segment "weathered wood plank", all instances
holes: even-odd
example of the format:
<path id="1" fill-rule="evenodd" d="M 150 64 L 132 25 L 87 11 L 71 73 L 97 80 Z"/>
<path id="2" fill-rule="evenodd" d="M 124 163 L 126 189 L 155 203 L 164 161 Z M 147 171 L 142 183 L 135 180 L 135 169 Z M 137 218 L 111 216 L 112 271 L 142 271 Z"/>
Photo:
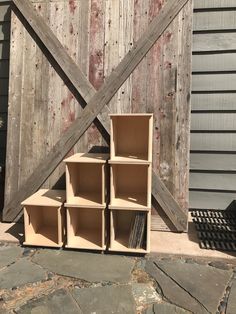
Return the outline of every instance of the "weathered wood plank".
<path id="1" fill-rule="evenodd" d="M 132 112 L 146 112 L 147 88 L 146 80 L 148 76 L 147 69 L 147 55 L 138 66 L 135 70 L 132 75 L 132 102 L 131 104 L 132 108 Z M 146 1 L 139 0 L 134 2 L 134 43 L 138 40 L 140 35 L 145 31 L 149 22 L 148 17 L 149 3 Z"/>
<path id="2" fill-rule="evenodd" d="M 230 193 L 210 192 L 194 191 L 190 191 L 190 209 L 226 209 L 232 201 L 236 199 L 236 193 Z"/>
<path id="3" fill-rule="evenodd" d="M 33 122 L 32 117 L 34 116 L 35 82 L 35 68 L 36 44 L 31 38 L 30 34 L 24 28 L 23 37 L 23 54 L 22 71 L 22 75 L 24 79 L 24 85 L 22 85 L 21 94 L 21 105 L 20 128 L 20 140 L 18 144 L 19 146 L 19 175 L 18 186 L 21 186 L 32 173 L 33 171 L 33 166 L 29 167 L 29 165 L 33 159 L 33 153 L 32 149 L 33 145 L 33 139 L 32 135 L 33 127 Z"/>
<path id="4" fill-rule="evenodd" d="M 175 200 L 165 185 L 155 173 L 153 170 L 152 177 L 152 194 L 165 213 L 177 229 L 178 230 L 186 231 L 187 227 L 186 213 L 183 209 L 178 206 L 176 206 L 176 202 Z"/>
<path id="5" fill-rule="evenodd" d="M 195 72 L 209 72 L 230 71 L 236 71 L 236 54 L 234 53 L 217 53 L 215 54 L 208 54 L 200 55 L 202 54 L 193 55 L 193 62 L 192 71 Z"/>
<path id="6" fill-rule="evenodd" d="M 196 74 L 192 76 L 192 91 L 234 91 L 236 88 L 235 82 L 236 80 L 236 74 L 232 73 L 228 73 L 230 74 Z"/>
<path id="7" fill-rule="evenodd" d="M 12 15 L 11 26 L 11 55 L 10 76 L 9 78 L 11 83 L 9 89 L 8 126 L 7 139 L 8 137 L 7 152 L 5 190 L 5 200 L 7 203 L 11 199 L 18 189 L 18 178 L 19 156 L 20 128 L 21 105 L 16 106 L 15 103 L 20 104 L 22 95 L 21 91 L 22 83 L 22 77 L 23 47 L 23 25 L 19 21 L 17 17 L 13 11 Z"/>
<path id="8" fill-rule="evenodd" d="M 230 8 L 236 8 L 236 4 L 235 0 L 199 0 L 194 0 L 194 9 L 209 9 Z"/>
<path id="9" fill-rule="evenodd" d="M 231 173 L 223 174 L 225 173 L 200 173 L 190 172 L 190 189 L 212 190 L 231 191 L 232 191 L 236 192 L 236 175 Z"/>
<path id="10" fill-rule="evenodd" d="M 236 150 L 236 133 L 228 133 L 224 134 L 222 133 L 192 133 L 191 135 L 190 146 L 191 150 L 196 151 L 214 151 L 219 152 L 221 151 L 232 152 Z"/>
<path id="11" fill-rule="evenodd" d="M 40 186 L 55 168 L 56 165 L 62 160 L 65 155 L 82 135 L 103 107 L 112 97 L 152 46 L 187 1 L 185 0 L 181 0 L 179 1 L 168 1 L 156 19 L 150 24 L 149 28 L 141 37 L 134 47 L 113 72 L 109 78 L 100 90 L 89 102 L 87 106 L 82 113 L 71 126 L 62 136 L 53 149 L 48 155 L 47 159 L 40 164 L 32 177 L 28 181 L 27 188 L 23 187 L 17 194 L 14 200 L 5 207 L 4 214 L 5 219 L 11 219 L 19 213 L 20 209 L 19 202 Z M 166 195 L 168 200 L 170 196 Z M 183 227 L 185 228 L 186 220 Z M 38 179 L 36 183 L 35 177 Z M 29 9 L 29 14 L 32 12 Z M 99 105 L 96 106 L 97 102 Z M 14 210 L 17 206 L 18 208 Z"/>
<path id="12" fill-rule="evenodd" d="M 190 169 L 193 170 L 199 170 L 220 171 L 236 171 L 236 155 L 234 154 L 216 154 L 218 153 L 210 154 L 204 154 L 192 153 L 190 156 Z"/>
<path id="13" fill-rule="evenodd" d="M 105 3 L 105 26 L 104 35 L 105 39 L 104 62 L 104 74 L 105 78 L 108 77 L 119 63 L 119 19 L 119 1 L 106 0 Z M 112 98 L 109 103 L 109 107 L 112 113 L 116 113 L 116 112 L 120 113 L 120 109 L 118 106 L 118 92 Z"/>
<path id="14" fill-rule="evenodd" d="M 206 11 L 202 12 L 196 12 L 194 13 L 193 24 L 193 31 L 222 30 L 220 31 L 231 30 L 235 30 L 236 28 L 236 10 L 231 10 L 233 11 L 216 11 L 210 12 Z"/>
<path id="15" fill-rule="evenodd" d="M 175 164 L 173 163 L 176 175 L 174 179 L 176 188 L 173 196 L 187 213 L 189 206 L 188 200 L 189 200 L 188 194 L 189 184 L 189 161 L 190 139 L 190 119 L 191 105 L 190 101 L 191 79 L 191 67 L 192 53 L 191 49 L 192 43 L 192 20 L 193 2 L 190 0 L 185 6 L 178 16 L 179 21 L 178 42 L 178 50 L 177 54 L 178 58 L 177 63 L 176 100 L 177 107 L 176 114 L 175 146 L 176 151 L 175 156 Z"/>
<path id="16" fill-rule="evenodd" d="M 236 104 L 235 100 L 236 94 L 234 93 L 212 93 L 206 94 L 208 93 L 201 94 L 193 93 L 191 97 L 191 102 L 192 110 L 197 111 L 218 111 L 216 110 L 225 111 L 229 111 L 236 110 Z"/>
<path id="17" fill-rule="evenodd" d="M 236 113 L 193 113 L 191 117 L 191 130 L 194 131 L 236 131 Z"/>
<path id="18" fill-rule="evenodd" d="M 232 32 L 227 33 L 219 33 L 199 34 L 194 34 L 193 37 L 193 52 L 215 51 L 219 51 L 236 50 L 236 32 Z"/>

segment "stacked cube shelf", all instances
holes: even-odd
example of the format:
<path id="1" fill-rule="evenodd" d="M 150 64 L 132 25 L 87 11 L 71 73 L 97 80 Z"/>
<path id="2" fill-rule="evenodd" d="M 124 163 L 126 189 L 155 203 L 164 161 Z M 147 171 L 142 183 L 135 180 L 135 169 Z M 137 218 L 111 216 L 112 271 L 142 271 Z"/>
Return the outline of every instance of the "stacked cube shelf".
<path id="1" fill-rule="evenodd" d="M 24 245 L 42 246 L 51 247 L 60 247 L 63 245 L 65 237 L 65 212 L 63 204 L 65 200 L 65 191 L 41 189 L 36 193 L 31 196 L 25 200 L 22 204 L 24 207 L 24 217 L 25 239 Z"/>
<path id="2" fill-rule="evenodd" d="M 99 250 L 104 250 L 106 247 L 106 233 L 105 220 L 107 200 L 107 178 L 108 174 L 107 165 L 107 161 L 110 155 L 104 154 L 89 154 L 76 154 L 64 160 L 66 164 L 66 205 L 67 219 L 67 248 L 73 248 Z"/>
<path id="3" fill-rule="evenodd" d="M 151 208 L 151 182 L 152 160 L 152 144 L 153 118 L 152 114 L 129 114 L 127 115 L 111 115 L 111 156 L 109 162 L 111 166 L 110 197 L 110 243 L 109 250 L 114 251 L 142 253 L 146 253 L 150 251 L 150 230 Z M 145 240 L 141 248 L 129 248 L 129 239 L 132 223 L 136 214 L 141 211 L 146 215 Z"/>

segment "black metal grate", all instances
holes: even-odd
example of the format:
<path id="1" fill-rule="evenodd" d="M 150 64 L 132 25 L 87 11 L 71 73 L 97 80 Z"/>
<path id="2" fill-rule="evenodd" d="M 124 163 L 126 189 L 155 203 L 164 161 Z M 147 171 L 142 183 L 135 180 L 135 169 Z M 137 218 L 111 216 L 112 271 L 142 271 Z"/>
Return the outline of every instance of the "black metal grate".
<path id="1" fill-rule="evenodd" d="M 194 222 L 197 233 L 199 240 L 200 247 L 203 249 L 212 249 L 216 250 L 236 252 L 236 211 L 205 210 L 193 210 L 191 213 L 193 222 Z"/>

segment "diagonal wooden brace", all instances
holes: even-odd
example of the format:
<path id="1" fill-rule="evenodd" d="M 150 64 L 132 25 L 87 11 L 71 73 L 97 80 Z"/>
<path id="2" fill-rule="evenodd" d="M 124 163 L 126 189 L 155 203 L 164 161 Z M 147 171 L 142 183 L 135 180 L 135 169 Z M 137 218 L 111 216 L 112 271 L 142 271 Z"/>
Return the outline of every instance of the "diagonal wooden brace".
<path id="1" fill-rule="evenodd" d="M 43 19 L 37 14 L 29 0 L 13 0 L 15 5 L 61 68 L 64 73 L 87 104 L 85 108 L 65 133 L 63 133 L 60 139 L 54 146 L 44 160 L 42 160 L 34 172 L 20 188 L 12 200 L 4 206 L 3 217 L 5 221 L 13 221 L 19 214 L 21 210 L 20 203 L 32 193 L 33 193 L 44 183 L 57 166 L 85 132 L 94 120 L 97 117 L 102 126 L 109 132 L 109 128 L 107 116 L 109 109 L 107 105 L 111 99 L 125 81 L 141 61 L 157 40 L 172 21 L 188 0 L 169 0 L 159 13 L 157 17 L 152 21 L 146 31 L 137 42 L 107 79 L 98 92 L 96 92 L 83 73 L 69 56 L 64 48 Z M 178 231 L 185 231 L 187 226 L 187 215 L 174 199 L 159 177 L 153 171 L 153 196 L 157 201 L 175 226 Z"/>

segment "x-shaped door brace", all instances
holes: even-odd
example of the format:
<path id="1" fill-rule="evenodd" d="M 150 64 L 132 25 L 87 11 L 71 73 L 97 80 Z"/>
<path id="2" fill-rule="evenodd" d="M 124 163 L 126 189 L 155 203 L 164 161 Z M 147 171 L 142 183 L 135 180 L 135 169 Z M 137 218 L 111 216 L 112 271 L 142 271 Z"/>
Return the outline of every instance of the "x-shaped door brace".
<path id="1" fill-rule="evenodd" d="M 68 129 L 64 132 L 48 154 L 39 164 L 33 173 L 19 189 L 10 201 L 5 206 L 3 212 L 3 217 L 5 221 L 14 221 L 21 211 L 21 202 L 31 194 L 35 192 L 43 184 L 96 118 L 97 118 L 101 126 L 109 133 L 109 118 L 108 120 L 109 109 L 107 105 L 114 95 L 134 70 L 183 7 L 189 0 L 169 0 L 150 24 L 148 28 L 106 80 L 102 87 L 97 92 L 79 68 L 71 58 L 42 17 L 38 14 L 29 0 L 13 0 L 14 4 L 60 67 L 70 82 L 83 99 L 87 105 Z M 185 231 L 187 227 L 187 214 L 179 205 L 175 200 L 158 175 L 153 170 L 152 177 L 152 195 L 159 204 L 178 231 Z"/>

